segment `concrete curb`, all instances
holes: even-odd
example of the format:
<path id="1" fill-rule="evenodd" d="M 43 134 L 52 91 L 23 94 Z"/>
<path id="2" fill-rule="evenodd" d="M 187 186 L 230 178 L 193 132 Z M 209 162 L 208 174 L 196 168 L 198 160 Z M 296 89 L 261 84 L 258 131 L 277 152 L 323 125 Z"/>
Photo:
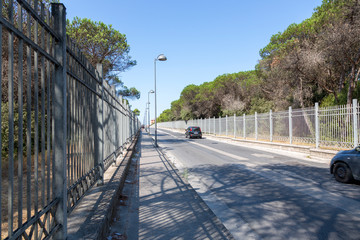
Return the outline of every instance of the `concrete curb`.
<path id="1" fill-rule="evenodd" d="M 282 150 L 297 152 L 308 154 L 312 159 L 314 157 L 319 158 L 323 158 L 330 159 L 335 156 L 335 154 L 339 151 L 320 149 L 316 149 L 308 146 L 304 146 L 291 144 L 285 144 L 269 142 L 252 141 L 250 140 L 234 139 L 232 138 L 230 139 L 234 141 L 239 142 L 246 144 L 250 144 L 260 146 L 265 146 L 270 148 L 274 148 Z"/>
<path id="2" fill-rule="evenodd" d="M 108 232 L 111 220 L 115 212 L 115 207 L 123 188 L 133 154 L 140 135 L 140 131 L 136 134 L 135 138 L 128 149 L 120 165 L 121 166 L 111 166 L 104 174 L 104 185 L 100 186 L 95 186 L 87 193 L 76 207 L 71 213 L 68 218 L 68 233 L 67 240 L 76 239 L 105 239 Z"/>

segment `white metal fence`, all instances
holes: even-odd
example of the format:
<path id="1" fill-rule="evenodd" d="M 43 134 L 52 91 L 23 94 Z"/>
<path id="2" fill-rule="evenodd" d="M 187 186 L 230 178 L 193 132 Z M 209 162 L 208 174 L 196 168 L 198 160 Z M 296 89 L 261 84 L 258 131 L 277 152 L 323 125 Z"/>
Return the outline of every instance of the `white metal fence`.
<path id="1" fill-rule="evenodd" d="M 358 145 L 359 133 L 359 117 L 360 111 L 357 99 L 354 99 L 352 105 L 348 105 L 320 108 L 316 102 L 314 107 L 303 109 L 293 109 L 290 107 L 288 111 L 264 113 L 260 114 L 236 116 L 237 115 L 217 118 L 197 119 L 186 121 L 179 121 L 158 123 L 158 127 L 177 129 L 184 129 L 189 126 L 199 125 L 204 133 L 231 137 L 235 138 L 261 141 L 280 142 L 292 144 L 303 144 L 318 147 L 342 149 L 347 148 L 352 148 Z"/>

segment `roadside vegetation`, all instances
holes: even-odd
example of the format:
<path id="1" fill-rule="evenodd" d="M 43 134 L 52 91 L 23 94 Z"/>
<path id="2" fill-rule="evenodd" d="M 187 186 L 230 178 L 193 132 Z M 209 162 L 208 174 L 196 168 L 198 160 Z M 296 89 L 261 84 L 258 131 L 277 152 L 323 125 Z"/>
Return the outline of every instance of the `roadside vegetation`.
<path id="1" fill-rule="evenodd" d="M 188 85 L 182 91 L 179 99 L 171 103 L 171 108 L 164 111 L 158 118 L 159 122 L 167 121 L 214 117 L 237 114 L 238 115 L 268 112 L 269 110 L 278 111 L 285 110 L 290 106 L 294 108 L 304 108 L 313 106 L 315 102 L 319 102 L 321 106 L 328 106 L 350 104 L 353 98 L 359 98 L 360 94 L 359 84 L 360 64 L 360 0 L 324 0 L 321 6 L 317 7 L 311 17 L 298 24 L 291 24 L 285 31 L 277 33 L 272 36 L 268 45 L 259 51 L 260 59 L 254 70 L 229 74 L 218 76 L 215 80 L 198 85 Z"/>
<path id="2" fill-rule="evenodd" d="M 107 25 L 101 21 L 97 22 L 86 18 L 81 19 L 81 18 L 76 17 L 71 21 L 67 19 L 67 33 L 72 40 L 75 41 L 81 51 L 95 68 L 98 63 L 103 64 L 103 72 L 104 78 L 110 85 L 114 85 L 117 90 L 117 95 L 122 95 L 125 99 L 132 98 L 140 99 L 140 92 L 134 87 L 128 88 L 120 78 L 120 73 L 125 71 L 136 65 L 136 61 L 132 59 L 129 54 L 130 50 L 130 46 L 127 42 L 126 35 L 113 28 L 111 24 Z"/>

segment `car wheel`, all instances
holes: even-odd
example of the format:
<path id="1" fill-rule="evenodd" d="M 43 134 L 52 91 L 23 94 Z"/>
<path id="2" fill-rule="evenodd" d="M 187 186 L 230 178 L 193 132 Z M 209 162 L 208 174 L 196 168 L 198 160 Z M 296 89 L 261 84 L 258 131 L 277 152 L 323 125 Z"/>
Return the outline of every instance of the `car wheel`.
<path id="1" fill-rule="evenodd" d="M 336 163 L 334 167 L 334 175 L 336 180 L 343 183 L 347 183 L 351 181 L 353 178 L 351 170 L 348 166 L 347 164 L 340 162 L 338 163 Z"/>

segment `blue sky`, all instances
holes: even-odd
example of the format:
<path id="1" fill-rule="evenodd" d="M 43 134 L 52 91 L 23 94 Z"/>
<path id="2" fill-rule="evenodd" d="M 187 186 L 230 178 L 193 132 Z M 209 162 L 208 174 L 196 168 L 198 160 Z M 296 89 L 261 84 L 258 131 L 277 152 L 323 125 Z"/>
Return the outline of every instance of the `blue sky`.
<path id="1" fill-rule="evenodd" d="M 82 18 L 88 18 L 94 21 L 101 21 L 112 26 L 126 36 L 131 49 L 130 54 L 137 62 L 136 66 L 121 74 L 121 78 L 127 87 L 136 87 L 141 93 L 141 99 L 129 101 L 133 109 L 138 108 L 141 112 L 140 121 L 144 121 L 144 114 L 149 91 L 154 88 L 154 59 L 162 52 L 169 59 L 165 62 L 157 62 L 157 111 L 158 115 L 164 110 L 170 108 L 171 102 L 178 99 L 183 88 L 190 84 L 200 85 L 204 82 L 212 81 L 219 75 L 242 71 L 253 70 L 259 59 L 259 50 L 267 45 L 272 35 L 284 31 L 291 23 L 299 23 L 312 15 L 314 9 L 321 4 L 322 0 L 254 0 L 250 1 L 238 0 L 184 0 L 180 1 L 166 0 L 62 0 L 67 10 L 67 18 L 71 20 L 76 16 Z M 151 108 L 151 119 L 154 119 L 154 94 L 150 94 Z"/>

